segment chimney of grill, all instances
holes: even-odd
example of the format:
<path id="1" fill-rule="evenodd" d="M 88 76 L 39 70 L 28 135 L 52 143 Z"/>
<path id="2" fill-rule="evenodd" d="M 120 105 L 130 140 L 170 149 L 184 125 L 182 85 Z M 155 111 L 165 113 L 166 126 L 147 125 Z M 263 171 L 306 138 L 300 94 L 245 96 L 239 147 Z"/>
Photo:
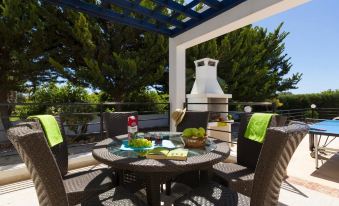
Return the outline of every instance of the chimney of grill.
<path id="1" fill-rule="evenodd" d="M 224 94 L 217 79 L 217 66 L 219 61 L 217 60 L 212 59 L 208 58 L 204 58 L 199 60 L 194 61 L 196 69 L 195 81 L 193 87 L 191 91 L 191 94 Z"/>

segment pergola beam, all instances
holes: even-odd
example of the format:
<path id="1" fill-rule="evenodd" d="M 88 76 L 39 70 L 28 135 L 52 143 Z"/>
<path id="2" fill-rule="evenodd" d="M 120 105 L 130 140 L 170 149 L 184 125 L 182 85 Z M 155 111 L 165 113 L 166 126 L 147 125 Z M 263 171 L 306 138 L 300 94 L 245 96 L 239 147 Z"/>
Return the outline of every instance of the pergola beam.
<path id="1" fill-rule="evenodd" d="M 203 0 L 202 2 L 212 8 L 218 10 L 221 8 L 222 8 L 223 4 L 216 0 Z"/>
<path id="2" fill-rule="evenodd" d="M 187 26 L 186 28 L 178 30 L 177 28 L 173 30 L 173 34 L 172 37 L 174 37 L 183 33 L 198 25 L 203 23 L 203 22 L 207 21 L 212 18 L 240 4 L 245 1 L 250 1 L 248 0 L 228 0 L 223 2 L 226 2 L 222 4 L 221 3 L 219 11 L 211 8 L 210 8 L 201 14 L 204 21 L 202 22 L 195 19 L 192 19 L 186 22 Z"/>
<path id="3" fill-rule="evenodd" d="M 121 24 L 123 24 L 135 27 L 140 29 L 147 30 L 162 34 L 168 36 L 172 33 L 170 29 L 163 28 L 159 28 L 155 25 L 142 20 L 135 19 L 127 16 L 122 15 L 124 14 L 119 14 L 111 10 L 107 9 L 91 4 L 78 0 L 45 0 L 54 3 L 61 6 L 65 6 L 73 9 L 79 11 L 84 12 L 92 16 L 101 18 L 110 21 L 118 22 Z"/>
<path id="4" fill-rule="evenodd" d="M 172 37 L 176 44 L 188 48 L 207 41 L 240 28 L 253 23 L 261 20 L 268 17 L 279 13 L 295 7 L 310 1 L 311 0 L 272 0 L 268 1 L 256 0 L 248 0 L 232 8 L 227 10 L 227 12 L 223 12 L 216 16 L 194 27 L 187 28 L 185 32 L 178 35 Z"/>
<path id="5" fill-rule="evenodd" d="M 185 6 L 186 10 L 191 9 L 195 6 L 199 4 L 200 2 L 200 0 L 194 0 L 192 1 L 186 5 Z M 171 19 L 175 19 L 181 15 L 181 13 L 177 12 L 175 12 L 171 17 Z"/>
<path id="6" fill-rule="evenodd" d="M 103 0 L 103 2 L 105 2 L 110 3 L 127 10 L 136 12 L 137 13 L 148 17 L 156 20 L 163 23 L 172 25 L 177 27 L 182 28 L 185 26 L 182 22 L 175 19 L 171 19 L 171 18 L 164 15 L 155 10 L 151 10 L 137 4 L 124 0 Z"/>
<path id="7" fill-rule="evenodd" d="M 182 5 L 171 0 L 151 0 L 153 1 L 159 5 L 161 5 L 175 11 L 180 13 L 188 17 L 195 19 L 199 19 L 201 18 L 199 13 L 194 11 L 190 9 L 186 9 L 186 7 Z"/>

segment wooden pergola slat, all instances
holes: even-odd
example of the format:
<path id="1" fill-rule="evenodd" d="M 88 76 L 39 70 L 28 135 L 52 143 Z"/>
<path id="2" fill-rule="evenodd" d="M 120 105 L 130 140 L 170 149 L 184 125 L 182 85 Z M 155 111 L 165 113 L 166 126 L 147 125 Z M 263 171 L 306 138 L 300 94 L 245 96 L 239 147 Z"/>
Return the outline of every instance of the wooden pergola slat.
<path id="1" fill-rule="evenodd" d="M 111 21 L 141 29 L 158 33 L 171 37 L 174 37 L 184 32 L 193 27 L 198 25 L 211 18 L 221 13 L 246 0 L 224 0 L 220 1 L 216 0 L 194 0 L 186 5 L 180 4 L 173 0 L 152 0 L 154 4 L 154 8 L 147 8 L 140 3 L 140 0 L 106 0 L 96 1 L 96 3 L 91 3 L 85 0 L 44 0 L 60 6 L 69 8 L 83 12 L 89 15 Z M 194 7 L 201 3 L 208 6 L 200 11 L 195 11 L 194 8 Z M 122 10 L 122 14 L 119 13 L 109 8 L 110 4 Z M 169 12 L 169 15 L 160 12 L 167 8 Z M 184 18 L 178 19 L 178 18 L 181 14 Z"/>

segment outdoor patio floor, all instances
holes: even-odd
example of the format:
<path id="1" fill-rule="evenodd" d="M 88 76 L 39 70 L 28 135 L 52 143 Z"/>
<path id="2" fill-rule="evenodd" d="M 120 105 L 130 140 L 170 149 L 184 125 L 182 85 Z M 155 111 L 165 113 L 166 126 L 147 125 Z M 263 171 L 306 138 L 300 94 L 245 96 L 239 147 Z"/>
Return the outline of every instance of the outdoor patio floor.
<path id="1" fill-rule="evenodd" d="M 339 153 L 333 154 L 320 154 L 319 169 L 315 170 L 315 160 L 310 156 L 309 145 L 309 138 L 307 135 L 300 144 L 292 158 L 290 163 L 287 169 L 287 173 L 289 177 L 289 182 L 303 186 L 309 189 L 319 191 L 325 194 L 328 194 L 339 198 Z M 328 147 L 339 149 L 339 138 L 336 138 Z M 326 138 L 321 138 L 321 146 Z M 339 202 L 336 204 L 339 205 Z"/>
<path id="2" fill-rule="evenodd" d="M 314 160 L 310 155 L 308 148 L 308 137 L 305 137 L 296 151 L 287 169 L 288 178 L 283 182 L 280 193 L 279 201 L 281 205 L 302 206 L 300 205 L 310 206 L 314 205 L 339 206 L 339 154 L 323 156 L 328 159 L 328 160 L 320 164 L 320 168 L 316 171 L 314 167 Z M 38 205 L 38 202 L 33 185 L 31 180 L 0 186 L 0 205 L 5 206 Z M 172 201 L 176 199 L 179 195 L 178 193 L 184 192 L 189 189 L 183 185 L 178 184 L 173 186 L 173 194 L 170 196 L 162 195 L 163 205 L 171 205 Z M 339 148 L 339 137 L 332 145 L 333 148 Z M 138 197 L 143 197 L 144 190 L 138 193 Z M 101 167 L 104 165 L 100 165 L 96 167 Z"/>

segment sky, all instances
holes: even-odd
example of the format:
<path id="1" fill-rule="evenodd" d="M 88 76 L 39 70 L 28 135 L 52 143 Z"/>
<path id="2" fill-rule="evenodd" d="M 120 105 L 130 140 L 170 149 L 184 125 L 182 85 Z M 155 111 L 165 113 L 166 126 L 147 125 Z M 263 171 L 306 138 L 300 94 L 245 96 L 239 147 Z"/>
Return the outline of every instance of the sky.
<path id="1" fill-rule="evenodd" d="M 305 93 L 315 93 L 331 89 L 339 89 L 339 4 L 339 0 L 314 0 L 305 4 L 261 21 L 253 25 L 265 27 L 270 31 L 274 30 L 281 22 L 284 22 L 283 30 L 291 33 L 285 40 L 286 52 L 291 59 L 293 66 L 290 73 L 294 73 L 298 72 L 303 73 L 302 79 L 298 85 L 298 89 L 289 91 L 296 94 Z"/>

